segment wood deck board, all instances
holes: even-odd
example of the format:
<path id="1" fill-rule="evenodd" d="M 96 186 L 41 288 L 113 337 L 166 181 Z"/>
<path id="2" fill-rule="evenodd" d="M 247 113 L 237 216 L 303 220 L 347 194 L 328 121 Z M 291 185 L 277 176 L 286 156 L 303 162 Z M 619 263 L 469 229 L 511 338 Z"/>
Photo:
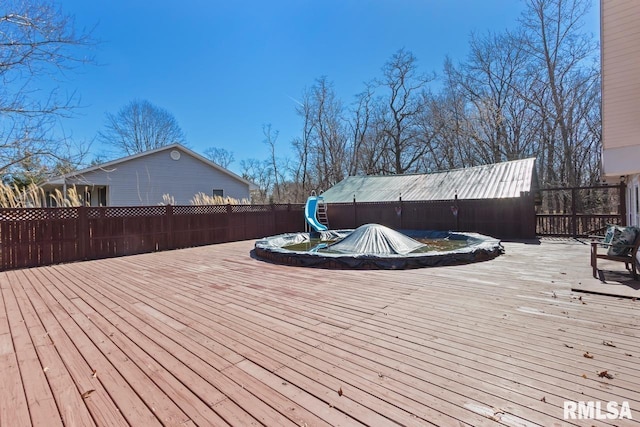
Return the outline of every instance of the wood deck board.
<path id="1" fill-rule="evenodd" d="M 0 321 L 0 366 L 2 370 L 2 375 L 0 375 L 0 426 L 10 425 L 13 422 L 27 425 L 31 422 L 27 403 L 27 399 L 24 388 L 22 386 L 21 374 L 13 341 L 12 340 L 14 331 L 10 328 L 10 322 L 9 318 L 11 314 L 8 309 L 5 295 L 11 292 L 8 283 L 3 283 L 0 287 L 0 305 L 4 314 Z"/>
<path id="2" fill-rule="evenodd" d="M 100 301 L 85 293 L 84 297 L 94 306 L 87 304 L 92 315 L 87 317 L 103 335 L 101 341 L 108 342 L 107 337 L 118 348 L 108 351 L 113 352 L 119 351 L 127 355 L 150 380 L 154 383 L 178 406 L 183 409 L 188 418 L 180 417 L 176 423 L 180 425 L 189 421 L 194 421 L 199 424 L 214 422 L 219 426 L 226 423 L 209 407 L 226 397 L 213 387 L 203 387 L 203 379 L 191 371 L 172 369 L 180 367 L 180 362 L 163 348 L 158 346 L 154 346 L 150 341 L 140 330 L 125 324 L 122 318 L 117 318 L 115 326 L 113 322 L 114 317 L 110 316 L 106 307 L 100 307 Z M 189 384 L 190 388 L 200 390 L 202 396 L 207 396 L 207 403 L 197 398 L 185 384 Z M 155 412 L 160 416 L 160 412 L 154 402 L 146 402 L 156 408 Z M 167 422 L 171 417 L 164 416 L 162 421 Z M 76 297 L 74 300 L 84 301 Z M 72 290 L 67 288 L 67 293 Z M 85 325 L 86 329 L 91 328 Z"/>
<path id="3" fill-rule="evenodd" d="M 515 354 L 536 359 L 540 363 L 540 355 L 546 355 L 563 364 L 574 365 L 575 353 L 588 351 L 601 357 L 591 360 L 585 360 L 585 363 L 594 363 L 602 357 L 615 360 L 616 364 L 633 368 L 634 362 L 623 353 L 637 351 L 637 339 L 622 339 L 605 332 L 586 337 L 586 331 L 572 330 L 573 334 L 568 334 L 558 331 L 558 326 L 554 324 L 545 330 L 521 331 L 512 328 L 514 323 L 527 321 L 523 319 L 496 322 L 494 326 L 487 320 L 482 321 L 484 328 L 478 328 L 474 337 L 469 338 L 466 331 L 476 325 L 475 320 L 459 319 L 454 322 L 440 321 L 437 313 L 431 313 L 430 317 L 420 321 L 399 316 L 390 316 L 371 318 L 360 323 L 357 328 L 374 331 L 381 327 L 388 335 L 400 335 L 408 340 L 423 341 L 428 344 L 429 341 L 446 339 L 450 341 L 459 342 L 461 346 L 471 345 L 486 348 L 490 350 L 515 352 Z M 527 348 L 527 343 L 543 342 L 553 334 L 563 337 L 563 341 L 551 347 Z M 500 328 L 508 332 L 508 339 L 494 334 L 494 328 Z M 426 333 L 430 333 L 428 341 L 423 338 Z M 637 372 L 632 376 L 637 377 Z"/>
<path id="4" fill-rule="evenodd" d="M 38 272 L 34 270 L 23 271 L 26 280 L 22 281 L 23 289 L 39 318 L 42 323 L 42 330 L 36 326 L 34 337 L 40 340 L 36 348 L 42 356 L 42 363 L 46 370 L 52 386 L 58 384 L 58 391 L 54 393 L 56 400 L 60 402 L 58 406 L 62 412 L 62 418 L 68 426 L 77 421 L 82 425 L 91 425 L 92 421 L 100 425 L 124 426 L 128 425 L 120 411 L 99 382 L 93 380 L 90 375 L 91 370 L 77 350 L 71 343 L 67 335 L 49 310 L 47 305 L 34 290 L 34 286 L 39 285 Z M 89 390 L 96 390 L 89 398 L 83 399 L 82 394 Z M 89 412 L 91 421 L 87 420 L 87 415 L 85 411 Z"/>
<path id="5" fill-rule="evenodd" d="M 191 329 L 180 328 L 179 331 L 163 322 L 154 322 L 154 316 L 150 316 L 145 310 L 138 310 L 137 303 L 127 305 L 120 298 L 120 290 L 112 283 L 103 282 L 98 284 L 96 278 L 93 283 L 87 286 L 80 282 L 76 283 L 76 290 L 81 293 L 89 300 L 100 303 L 105 300 L 121 301 L 122 305 L 116 305 L 114 309 L 104 312 L 107 317 L 115 316 L 114 322 L 117 322 L 119 317 L 141 331 L 146 331 L 158 341 L 164 344 L 168 344 L 173 341 L 180 347 L 187 348 L 198 357 L 204 359 L 216 369 L 220 370 L 243 359 L 243 358 L 220 343 L 212 340 L 208 341 L 206 336 L 197 334 Z M 215 349 L 211 350 L 214 345 Z"/>
<path id="6" fill-rule="evenodd" d="M 133 358 L 134 354 L 126 353 L 86 315 L 76 308 L 70 300 L 66 298 L 59 288 L 50 289 L 51 295 L 66 309 L 77 326 L 91 338 L 92 346 L 84 343 L 75 335 L 77 342 L 85 349 L 85 353 L 92 362 L 93 371 L 92 376 L 102 379 L 105 375 L 105 382 L 113 383 L 113 394 L 123 395 L 130 400 L 131 409 L 121 403 L 122 411 L 129 410 L 128 415 L 131 419 L 149 423 L 151 419 L 146 408 L 163 424 L 179 425 L 188 421 L 188 417 L 172 400 L 168 394 L 162 393 L 158 385 L 148 377 L 155 372 L 145 372 L 150 366 L 143 367 L 135 363 Z"/>
<path id="7" fill-rule="evenodd" d="M 113 415 L 124 417 L 128 423 L 144 425 L 161 425 L 158 419 L 154 416 L 151 408 L 146 406 L 132 385 L 134 381 L 140 379 L 139 372 L 131 366 L 130 362 L 125 356 L 121 356 L 117 363 L 109 359 L 109 355 L 101 352 L 98 346 L 99 337 L 91 334 L 75 321 L 73 313 L 66 310 L 62 303 L 55 298 L 51 292 L 57 292 L 56 285 L 39 288 L 39 296 L 51 311 L 47 313 L 52 325 L 55 321 L 59 327 L 49 332 L 55 346 L 64 345 L 61 354 L 70 356 L 69 362 L 65 363 L 70 371 L 74 370 L 74 381 L 80 381 L 79 390 L 82 396 L 86 396 L 85 401 L 102 400 L 105 405 L 107 400 L 112 400 L 117 407 Z M 40 282 L 47 281 L 42 270 L 36 269 L 35 274 L 39 275 Z M 99 376 L 92 375 L 94 371 L 101 371 Z"/>
<path id="8" fill-rule="evenodd" d="M 59 413 L 44 370 L 28 330 L 29 305 L 23 301 L 19 306 L 18 298 L 15 294 L 19 292 L 19 286 L 14 289 L 8 289 L 4 296 L 5 305 L 12 333 L 14 346 L 28 406 L 31 420 L 34 425 L 62 425 L 60 418 L 52 418 L 51 414 Z"/>
<path id="9" fill-rule="evenodd" d="M 135 339 L 139 349 L 135 348 L 128 354 L 139 354 L 138 358 L 144 359 L 147 367 L 151 364 L 159 363 L 168 372 L 156 371 L 155 376 L 160 375 L 164 376 L 169 372 L 176 378 L 166 377 L 161 381 L 173 392 L 169 393 L 175 398 L 177 394 L 186 396 L 185 386 L 189 388 L 193 394 L 189 396 L 192 402 L 185 398 L 186 406 L 190 414 L 196 414 L 192 418 L 197 419 L 203 414 L 210 414 L 208 421 L 220 425 L 226 422 L 204 408 L 201 403 L 204 402 L 207 406 L 220 409 L 223 416 L 228 416 L 229 404 L 219 405 L 228 398 L 214 387 L 216 380 L 211 381 L 212 375 L 225 367 L 230 366 L 228 362 L 218 357 L 215 353 L 203 351 L 192 354 L 187 349 L 199 349 L 198 342 L 194 341 L 189 342 L 185 341 L 178 342 L 178 346 L 172 344 L 172 337 L 161 333 L 173 330 L 159 323 L 156 324 L 157 329 L 152 328 L 147 323 L 118 306 L 113 312 L 103 312 L 104 318 L 108 323 L 103 323 L 102 329 L 117 341 Z M 236 407 L 232 418 L 239 421 L 239 425 L 251 424 L 254 420 L 247 418 L 247 413 L 239 414 L 243 410 Z M 76 287 L 77 292 L 85 292 L 85 298 L 98 306 L 104 298 L 96 299 L 83 289 Z M 153 355 L 154 361 L 150 360 L 148 355 Z M 101 307 L 101 312 L 108 307 Z M 176 383 L 177 379 L 181 384 Z M 198 354 L 203 357 L 198 358 Z"/>
<path id="10" fill-rule="evenodd" d="M 226 389 L 230 396 L 233 400 L 244 401 L 251 399 L 244 387 L 251 379 L 246 375 L 239 375 L 236 371 L 236 374 L 232 376 L 237 383 L 234 387 L 239 390 L 235 393 L 230 393 L 230 384 L 228 379 L 226 384 L 221 376 L 216 379 L 209 377 L 208 379 L 222 388 Z M 268 425 L 272 425 L 277 416 L 275 412 L 267 405 L 262 404 L 260 401 L 256 400 L 252 403 L 246 405 L 256 418 L 262 422 L 266 422 Z M 170 317 L 162 313 L 153 307 L 145 306 L 141 311 L 148 314 L 152 308 L 151 318 L 165 322 L 173 329 L 183 330 L 182 326 L 175 328 L 176 322 Z M 189 362 L 190 358 L 182 354 L 181 359 L 193 368 L 193 361 Z M 198 371 L 202 376 L 207 376 L 207 370 L 211 368 L 204 367 Z M 211 393 L 200 393 L 201 398 L 211 398 Z M 131 305 L 135 307 L 140 307 L 140 302 L 135 302 Z M 230 367 L 220 369 L 228 376 L 227 372 Z M 298 412 L 301 416 L 303 412 L 301 407 Z M 175 347 L 174 352 L 183 350 Z M 172 367 L 175 371 L 179 371 L 176 367 Z M 213 406 L 217 403 L 213 401 Z M 136 300 L 130 299 L 131 302 Z M 158 308 L 163 308 L 159 305 Z"/>
<path id="11" fill-rule="evenodd" d="M 0 425 L 39 425 L 51 418 L 63 425 L 321 425 L 640 425 L 640 314 L 637 300 L 571 292 L 576 285 L 603 286 L 591 276 L 588 247 L 574 243 L 505 243 L 506 254 L 486 263 L 404 271 L 338 271 L 289 267 L 266 263 L 249 257 L 253 242 L 236 242 L 220 245 L 0 273 L 0 392 Z M 587 400 L 629 402 L 635 420 L 563 420 L 563 401 Z M 597 378 L 602 369 L 614 375 L 613 379 Z M 84 400 L 80 395 L 90 389 L 97 390 Z"/>

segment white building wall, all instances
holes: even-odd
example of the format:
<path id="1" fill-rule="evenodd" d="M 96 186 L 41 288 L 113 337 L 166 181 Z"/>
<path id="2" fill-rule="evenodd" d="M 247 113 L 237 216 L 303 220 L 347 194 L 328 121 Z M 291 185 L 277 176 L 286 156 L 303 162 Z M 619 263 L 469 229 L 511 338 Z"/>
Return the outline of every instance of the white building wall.
<path id="1" fill-rule="evenodd" d="M 78 188 L 85 186 L 92 188 L 108 186 L 107 202 L 108 206 L 128 206 L 155 205 L 163 203 L 163 195 L 167 194 L 173 197 L 176 205 L 188 205 L 193 197 L 201 192 L 211 197 L 214 189 L 222 189 L 224 196 L 240 200 L 250 198 L 248 185 L 232 176 L 209 165 L 181 150 L 177 149 L 180 153 L 179 159 L 175 160 L 171 155 L 172 150 L 161 151 L 120 163 L 110 168 L 95 170 L 76 178 L 67 180 L 67 186 L 75 184 Z M 97 191 L 91 193 L 92 199 L 97 196 Z"/>
<path id="2" fill-rule="evenodd" d="M 602 121 L 603 149 L 602 158 L 604 178 L 611 182 L 618 182 L 622 176 L 626 176 L 627 183 L 631 182 L 633 176 L 640 174 L 640 0 L 601 0 L 601 56 L 602 78 Z"/>

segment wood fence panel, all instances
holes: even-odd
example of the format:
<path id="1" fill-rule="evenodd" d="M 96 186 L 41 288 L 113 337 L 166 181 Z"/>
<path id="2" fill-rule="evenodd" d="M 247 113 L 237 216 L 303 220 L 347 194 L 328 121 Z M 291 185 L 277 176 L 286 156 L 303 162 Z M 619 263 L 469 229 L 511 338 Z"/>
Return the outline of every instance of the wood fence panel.
<path id="1" fill-rule="evenodd" d="M 54 211 L 42 208 L 16 209 L 0 209 L 0 268 L 4 269 L 15 268 L 22 268 L 76 260 L 78 256 L 77 245 L 78 230 L 77 225 L 77 208 L 59 208 Z"/>
<path id="2" fill-rule="evenodd" d="M 304 209 L 304 205 L 300 204 L 278 204 L 273 205 L 274 211 L 274 217 L 273 221 L 274 231 L 274 235 L 301 231 L 305 229 Z M 267 229 L 263 229 L 260 237 L 266 237 L 270 235 Z M 331 227 L 334 228 L 336 227 L 330 222 Z M 332 216 L 330 212 L 328 216 Z"/>
<path id="3" fill-rule="evenodd" d="M 172 237 L 172 244 L 171 249 L 204 245 L 229 241 L 228 230 L 229 223 L 226 205 L 211 205 L 209 206 L 174 206 L 171 223 Z"/>
<path id="4" fill-rule="evenodd" d="M 401 214 L 402 216 L 402 228 L 410 230 L 457 230 L 457 225 L 456 218 L 453 214 L 451 208 L 455 203 L 452 201 L 433 201 L 431 202 L 403 202 Z M 462 219 L 464 215 L 459 215 L 458 219 Z"/>
<path id="5" fill-rule="evenodd" d="M 351 203 L 342 203 L 338 204 L 327 204 L 327 213 L 331 230 L 332 229 L 348 229 L 353 228 L 356 221 L 356 205 Z"/>
<path id="6" fill-rule="evenodd" d="M 0 268 L 4 270 L 88 259 L 95 259 L 249 239 L 257 239 L 276 234 L 304 231 L 305 227 L 303 211 L 305 205 L 297 204 L 274 205 L 158 206 L 0 209 Z M 369 223 L 379 223 L 397 229 L 418 229 L 474 231 L 500 238 L 529 238 L 535 235 L 535 219 L 530 198 L 524 197 L 518 199 L 410 202 L 329 204 L 328 209 L 330 229 L 346 229 Z M 453 215 L 452 206 L 457 206 L 458 216 Z"/>
<path id="7" fill-rule="evenodd" d="M 109 257 L 129 255 L 167 249 L 167 224 L 168 220 L 165 207 L 161 206 L 150 206 L 152 207 L 94 208 L 80 208 L 86 212 L 86 232 L 80 236 L 80 240 L 86 240 L 83 259 L 97 259 Z"/>
<path id="8" fill-rule="evenodd" d="M 328 204 L 329 218 L 332 228 L 353 228 L 368 223 L 378 223 L 395 229 L 418 230 L 462 231 L 477 232 L 499 238 L 510 238 L 527 239 L 535 237 L 535 213 L 532 197 L 524 196 L 519 198 L 499 199 L 397 202 Z M 453 214 L 457 208 L 457 215 Z"/>

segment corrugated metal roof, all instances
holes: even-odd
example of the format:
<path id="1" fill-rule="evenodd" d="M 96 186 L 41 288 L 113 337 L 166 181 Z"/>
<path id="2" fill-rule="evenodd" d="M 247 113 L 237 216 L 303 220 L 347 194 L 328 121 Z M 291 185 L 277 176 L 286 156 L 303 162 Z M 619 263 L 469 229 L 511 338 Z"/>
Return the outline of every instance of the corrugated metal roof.
<path id="1" fill-rule="evenodd" d="M 402 201 L 439 200 L 452 200 L 457 193 L 459 199 L 487 199 L 520 197 L 521 192 L 531 192 L 535 184 L 535 158 L 518 160 L 429 174 L 395 175 L 377 176 L 352 176 L 348 177 L 323 193 L 324 200 L 331 203 L 352 202 L 354 198 L 359 202 L 395 201 L 402 197 Z"/>

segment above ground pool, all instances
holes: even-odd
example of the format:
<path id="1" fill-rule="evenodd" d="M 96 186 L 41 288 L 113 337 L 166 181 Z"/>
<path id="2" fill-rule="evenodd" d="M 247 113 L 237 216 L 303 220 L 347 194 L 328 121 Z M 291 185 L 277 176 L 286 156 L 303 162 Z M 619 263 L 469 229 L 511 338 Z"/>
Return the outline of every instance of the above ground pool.
<path id="1" fill-rule="evenodd" d="M 476 233 L 408 230 L 396 231 L 378 224 L 366 224 L 354 230 L 330 230 L 313 233 L 289 233 L 265 238 L 256 242 L 254 252 L 257 257 L 277 263 L 295 266 L 309 266 L 340 269 L 403 269 L 462 264 L 488 260 L 494 258 L 504 252 L 498 239 Z"/>

